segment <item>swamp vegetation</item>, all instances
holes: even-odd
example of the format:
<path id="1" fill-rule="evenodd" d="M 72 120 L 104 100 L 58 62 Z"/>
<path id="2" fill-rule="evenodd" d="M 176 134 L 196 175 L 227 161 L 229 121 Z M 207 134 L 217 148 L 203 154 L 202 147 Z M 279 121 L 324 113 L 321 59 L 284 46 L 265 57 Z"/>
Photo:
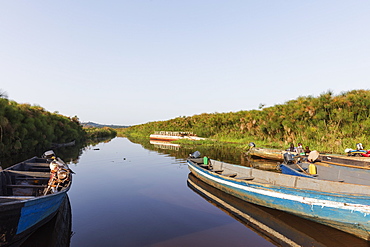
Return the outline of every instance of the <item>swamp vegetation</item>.
<path id="1" fill-rule="evenodd" d="M 360 142 L 367 146 L 370 139 L 370 90 L 354 90 L 335 95 L 330 91 L 323 93 L 319 97 L 308 96 L 301 96 L 285 103 L 256 110 L 222 113 L 205 113 L 198 115 L 180 117 L 165 121 L 159 121 L 133 126 L 119 130 L 117 134 L 135 137 L 147 137 L 155 131 L 190 131 L 201 137 L 209 138 L 208 141 L 195 142 L 203 145 L 213 145 L 218 142 L 232 143 L 242 148 L 248 148 L 248 143 L 253 142 L 260 146 L 274 148 L 287 148 L 291 142 L 296 145 L 299 141 L 305 146 L 310 146 L 311 150 L 330 153 L 343 153 L 345 148 L 354 148 L 356 143 Z"/>
<path id="2" fill-rule="evenodd" d="M 55 113 L 51 113 L 39 106 L 32 106 L 28 104 L 19 104 L 4 97 L 0 99 L 0 156 L 6 156 L 23 152 L 29 152 L 52 147 L 53 143 L 66 143 L 74 141 L 81 143 L 93 138 L 112 137 L 116 136 L 116 131 L 109 128 L 84 128 L 77 117 L 68 117 Z"/>

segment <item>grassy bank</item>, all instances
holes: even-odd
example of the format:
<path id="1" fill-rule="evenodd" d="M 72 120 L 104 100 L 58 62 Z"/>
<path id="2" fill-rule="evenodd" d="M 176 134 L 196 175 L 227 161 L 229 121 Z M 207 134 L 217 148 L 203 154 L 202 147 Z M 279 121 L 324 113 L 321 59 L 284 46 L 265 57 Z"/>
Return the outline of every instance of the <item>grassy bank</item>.
<path id="1" fill-rule="evenodd" d="M 249 142 L 253 142 L 262 147 L 281 148 L 285 149 L 293 142 L 296 146 L 299 141 L 305 146 L 310 146 L 311 150 L 318 150 L 322 152 L 343 154 L 345 148 L 354 148 L 356 143 L 361 142 L 366 146 L 369 142 L 370 130 L 370 90 L 354 90 L 348 92 L 344 92 L 338 95 L 334 95 L 330 92 L 326 92 L 317 97 L 307 96 L 301 96 L 283 104 L 257 110 L 222 113 L 204 114 L 180 117 L 166 121 L 156 121 L 119 130 L 119 135 L 138 136 L 147 137 L 155 131 L 187 131 L 195 133 L 199 136 L 226 143 L 236 143 L 245 148 Z"/>

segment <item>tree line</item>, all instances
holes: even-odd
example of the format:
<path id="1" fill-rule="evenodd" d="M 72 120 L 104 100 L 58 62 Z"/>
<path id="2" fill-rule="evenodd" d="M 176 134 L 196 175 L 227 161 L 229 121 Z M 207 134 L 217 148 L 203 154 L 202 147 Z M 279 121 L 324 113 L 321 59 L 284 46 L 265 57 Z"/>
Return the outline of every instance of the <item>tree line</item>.
<path id="1" fill-rule="evenodd" d="M 133 126 L 123 130 L 127 135 L 136 136 L 148 136 L 155 131 L 191 131 L 199 136 L 224 141 L 240 142 L 247 143 L 252 142 L 269 147 L 281 148 L 286 147 L 291 143 L 296 144 L 300 142 L 310 146 L 311 150 L 315 149 L 323 152 L 342 153 L 345 148 L 353 148 L 358 141 L 366 145 L 370 138 L 370 90 L 353 90 L 336 95 L 330 91 L 323 93 L 317 97 L 309 96 L 301 96 L 285 103 L 256 110 L 222 113 L 205 113 L 198 115 L 180 117 L 165 121 L 159 121 Z"/>
<path id="2" fill-rule="evenodd" d="M 55 113 L 48 112 L 40 106 L 32 106 L 29 104 L 18 104 L 17 102 L 9 100 L 5 97 L 0 97 L 0 156 L 4 156 L 17 153 L 34 151 L 51 147 L 53 143 L 67 143 L 72 141 L 81 142 L 85 141 L 90 138 L 101 137 L 111 137 L 116 135 L 115 130 L 92 128 L 94 129 L 84 129 L 77 116 L 73 117 L 68 117 Z"/>

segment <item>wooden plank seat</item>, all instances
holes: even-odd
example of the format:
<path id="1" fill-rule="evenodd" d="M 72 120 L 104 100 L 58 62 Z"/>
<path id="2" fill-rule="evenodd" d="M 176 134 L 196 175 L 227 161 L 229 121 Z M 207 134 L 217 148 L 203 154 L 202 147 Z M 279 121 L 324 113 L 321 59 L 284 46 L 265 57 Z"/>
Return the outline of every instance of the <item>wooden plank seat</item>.
<path id="1" fill-rule="evenodd" d="M 49 178 L 50 176 L 50 172 L 44 172 L 28 171 L 21 171 L 11 170 L 7 170 L 3 172 L 5 172 L 12 173 L 10 174 L 22 176 L 35 177 L 45 177 Z"/>
<path id="2" fill-rule="evenodd" d="M 235 177 L 235 179 L 246 180 L 252 180 L 255 178 L 253 177 Z"/>
<path id="3" fill-rule="evenodd" d="M 17 185 L 6 185 L 6 187 L 11 188 L 46 188 L 46 185 L 30 185 L 24 184 L 21 184 Z"/>
<path id="4" fill-rule="evenodd" d="M 237 173 L 221 173 L 220 175 L 231 177 L 233 177 L 237 176 Z"/>
<path id="5" fill-rule="evenodd" d="M 50 165 L 49 163 L 37 163 L 27 162 L 23 164 L 26 164 L 24 165 L 32 166 L 47 167 L 51 166 Z"/>
<path id="6" fill-rule="evenodd" d="M 200 164 L 198 165 L 203 168 L 208 169 L 210 167 L 208 165 Z"/>
<path id="7" fill-rule="evenodd" d="M 213 172 L 217 173 L 221 173 L 225 170 L 210 170 Z"/>
<path id="8" fill-rule="evenodd" d="M 45 167 L 31 167 L 30 166 L 29 171 L 33 171 L 46 172 L 50 172 L 50 169 Z"/>
<path id="9" fill-rule="evenodd" d="M 18 176 L 14 179 L 19 180 L 48 180 L 51 178 L 49 177 L 22 177 Z"/>

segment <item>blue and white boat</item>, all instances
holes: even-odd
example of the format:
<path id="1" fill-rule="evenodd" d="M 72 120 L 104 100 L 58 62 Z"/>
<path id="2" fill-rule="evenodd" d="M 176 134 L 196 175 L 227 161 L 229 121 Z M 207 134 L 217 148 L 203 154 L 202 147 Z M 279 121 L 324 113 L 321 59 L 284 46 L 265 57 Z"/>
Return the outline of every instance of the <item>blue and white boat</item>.
<path id="1" fill-rule="evenodd" d="M 52 151 L 47 151 L 42 158 L 34 157 L 5 169 L 0 171 L 0 245 L 7 245 L 17 243 L 46 223 L 54 216 L 65 199 L 67 192 L 70 188 L 72 180 L 72 172 L 64 162 L 55 156 Z"/>
<path id="2" fill-rule="evenodd" d="M 205 166 L 203 158 L 190 158 L 187 160 L 190 171 L 201 180 L 214 187 L 243 200 L 251 203 L 284 211 L 349 233 L 366 240 L 370 241 L 370 186 L 340 181 L 323 180 L 291 175 L 255 169 L 253 168 L 230 164 L 221 161 L 211 160 Z"/>

